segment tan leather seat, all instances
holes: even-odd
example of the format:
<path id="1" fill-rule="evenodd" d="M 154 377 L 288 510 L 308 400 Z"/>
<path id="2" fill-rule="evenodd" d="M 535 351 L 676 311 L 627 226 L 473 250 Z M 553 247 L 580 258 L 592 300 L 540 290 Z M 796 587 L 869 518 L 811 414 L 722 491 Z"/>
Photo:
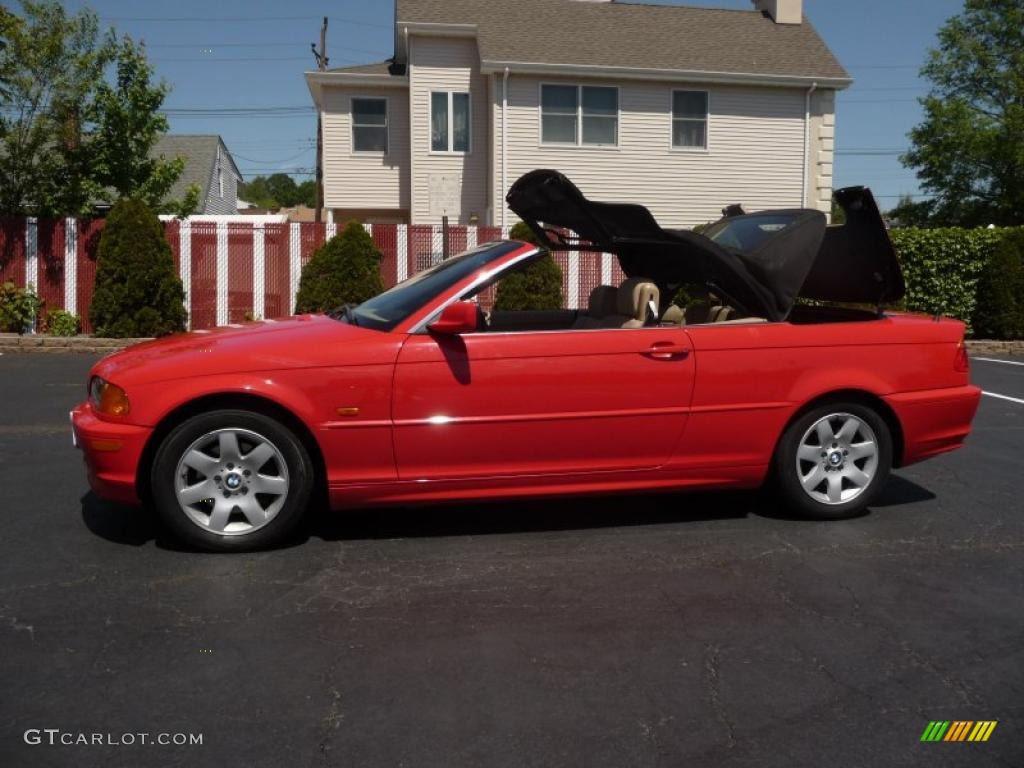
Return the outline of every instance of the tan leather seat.
<path id="1" fill-rule="evenodd" d="M 572 327 L 576 329 L 597 328 L 605 327 L 604 322 L 605 318 L 617 315 L 617 303 L 618 289 L 610 285 L 599 285 L 592 290 L 588 299 L 588 307 L 586 313 L 578 316 Z"/>
<path id="2" fill-rule="evenodd" d="M 663 314 L 660 321 L 662 325 L 684 325 L 686 321 L 683 309 L 677 305 L 671 304 Z"/>
<path id="3" fill-rule="evenodd" d="M 625 280 L 618 289 L 617 306 L 617 312 L 626 318 L 620 327 L 627 328 L 640 328 L 646 326 L 648 317 L 652 315 L 657 318 L 659 310 L 659 303 L 660 295 L 658 287 L 647 278 L 635 277 Z"/>

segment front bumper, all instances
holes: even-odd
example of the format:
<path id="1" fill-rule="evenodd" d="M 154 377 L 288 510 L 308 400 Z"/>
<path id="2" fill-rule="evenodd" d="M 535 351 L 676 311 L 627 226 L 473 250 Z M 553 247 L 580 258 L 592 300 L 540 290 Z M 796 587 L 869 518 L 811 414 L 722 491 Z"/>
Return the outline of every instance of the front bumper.
<path id="1" fill-rule="evenodd" d="M 136 487 L 137 468 L 142 453 L 153 428 L 102 420 L 97 416 L 89 402 L 84 402 L 70 412 L 75 445 L 83 451 L 90 486 L 95 493 L 104 499 L 125 504 L 138 505 L 140 501 Z"/>
<path id="2" fill-rule="evenodd" d="M 961 447 L 971 430 L 971 425 L 981 399 L 981 389 L 975 386 L 968 385 L 962 387 L 895 394 L 883 398 L 893 409 L 899 419 L 903 429 L 904 447 L 900 466 L 905 466 Z"/>

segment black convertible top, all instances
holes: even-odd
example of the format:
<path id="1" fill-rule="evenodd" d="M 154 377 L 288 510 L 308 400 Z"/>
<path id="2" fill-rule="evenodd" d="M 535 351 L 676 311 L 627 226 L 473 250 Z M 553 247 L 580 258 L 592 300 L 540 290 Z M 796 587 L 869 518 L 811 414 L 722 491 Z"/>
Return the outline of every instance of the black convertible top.
<path id="1" fill-rule="evenodd" d="M 726 209 L 726 216 L 701 233 L 661 228 L 645 206 L 589 201 L 567 177 L 554 170 L 534 170 L 515 181 L 506 198 L 511 209 L 530 226 L 545 246 L 552 250 L 602 251 L 617 254 L 625 275 L 649 277 L 663 287 L 700 282 L 740 310 L 775 321 L 787 318 L 797 298 L 880 304 L 901 299 L 906 289 L 895 254 L 871 191 L 861 186 L 838 190 L 834 196 L 847 215 L 846 225 L 828 228 L 825 215 L 811 208 L 745 213 L 737 205 Z"/>

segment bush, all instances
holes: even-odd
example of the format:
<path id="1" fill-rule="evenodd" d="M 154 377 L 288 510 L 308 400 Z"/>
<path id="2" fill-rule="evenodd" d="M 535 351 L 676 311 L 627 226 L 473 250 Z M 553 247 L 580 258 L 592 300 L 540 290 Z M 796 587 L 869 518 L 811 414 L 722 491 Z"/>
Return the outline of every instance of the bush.
<path id="1" fill-rule="evenodd" d="M 96 336 L 123 338 L 158 336 L 184 330 L 187 317 L 182 284 L 175 270 L 171 250 L 158 217 L 140 200 L 123 199 L 116 203 L 108 216 L 98 248 L 95 290 L 89 313 Z"/>
<path id="2" fill-rule="evenodd" d="M 973 317 L 973 328 L 975 337 L 989 339 L 1024 339 L 1024 228 L 1003 230 L 993 254 L 985 268 L 978 285 L 976 310 Z"/>
<path id="3" fill-rule="evenodd" d="M 10 281 L 0 286 L 0 332 L 13 332 L 22 334 L 31 327 L 38 317 L 42 304 L 31 285 L 24 288 L 20 288 Z"/>
<path id="4" fill-rule="evenodd" d="M 494 309 L 500 311 L 555 310 L 561 309 L 563 305 L 562 287 L 563 283 L 562 271 L 549 254 L 502 279 L 497 286 Z M 519 222 L 510 229 L 510 238 L 524 241 L 539 245 L 538 240 L 532 230 L 523 222 Z"/>
<path id="5" fill-rule="evenodd" d="M 382 292 L 384 288 L 380 270 L 381 255 L 370 236 L 359 222 L 352 221 L 342 231 L 319 248 L 302 270 L 299 289 L 296 299 L 296 314 L 327 311 L 348 303 L 359 304 Z"/>
<path id="6" fill-rule="evenodd" d="M 1001 236 L 998 230 L 946 228 L 942 229 L 896 229 L 889 231 L 901 265 L 908 291 L 903 305 L 907 310 L 941 314 L 959 319 L 970 325 L 977 306 L 977 292 L 978 282 Z"/>
<path id="7" fill-rule="evenodd" d="M 47 334 L 54 336 L 76 336 L 80 331 L 80 319 L 77 315 L 55 307 L 47 312 L 45 320 Z"/>

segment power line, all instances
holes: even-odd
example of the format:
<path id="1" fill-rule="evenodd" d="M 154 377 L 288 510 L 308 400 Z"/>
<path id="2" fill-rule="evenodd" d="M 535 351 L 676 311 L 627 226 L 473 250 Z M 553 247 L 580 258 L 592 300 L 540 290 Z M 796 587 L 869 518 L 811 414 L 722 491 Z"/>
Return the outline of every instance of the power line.
<path id="1" fill-rule="evenodd" d="M 261 22 L 300 21 L 318 20 L 320 16 L 266 16 L 262 17 L 252 16 L 166 17 L 101 17 L 101 21 L 114 22 L 143 22 L 166 23 L 187 23 L 191 22 L 204 23 L 231 23 L 236 24 L 240 22 L 256 23 Z M 347 24 L 377 28 L 394 29 L 393 25 L 345 18 L 336 20 Z"/>
<path id="2" fill-rule="evenodd" d="M 257 159 L 248 157 L 232 152 L 232 157 L 248 162 L 263 163 L 287 163 L 305 155 L 314 150 L 314 147 L 311 146 L 296 154 L 290 157 L 275 159 Z"/>

